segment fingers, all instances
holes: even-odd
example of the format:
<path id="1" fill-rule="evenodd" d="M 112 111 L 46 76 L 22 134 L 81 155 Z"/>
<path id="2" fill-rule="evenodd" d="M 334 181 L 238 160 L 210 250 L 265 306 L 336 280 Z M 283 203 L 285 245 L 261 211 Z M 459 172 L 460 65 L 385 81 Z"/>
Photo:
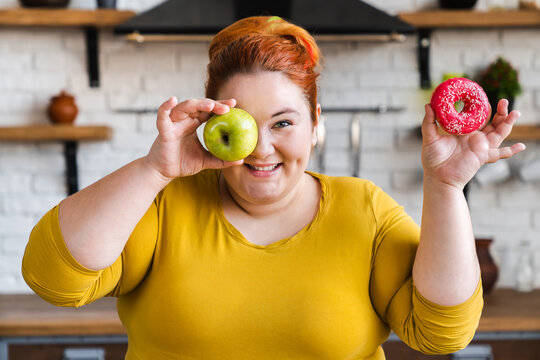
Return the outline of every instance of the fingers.
<path id="1" fill-rule="evenodd" d="M 504 116 L 508 115 L 508 100 L 506 99 L 500 99 L 497 105 L 497 110 L 496 115 L 500 115 Z"/>
<path id="2" fill-rule="evenodd" d="M 507 115 L 508 117 L 508 100 L 504 99 L 500 99 L 497 105 L 495 116 L 494 114 L 491 124 L 495 127 L 497 127 L 500 122 L 504 120 Z"/>
<path id="3" fill-rule="evenodd" d="M 163 134 L 173 128 L 175 123 L 180 124 L 179 128 L 184 130 L 187 133 L 193 132 L 205 121 L 213 114 L 222 114 L 226 113 L 237 104 L 235 99 L 229 99 L 217 101 L 210 99 L 191 99 L 178 103 L 177 97 L 171 97 L 159 107 L 157 117 L 157 123 L 158 131 Z"/>
<path id="4" fill-rule="evenodd" d="M 200 123 L 206 121 L 213 113 L 221 115 L 228 112 L 236 103 L 235 99 L 230 99 L 218 101 L 210 99 L 189 99 L 178 104 L 171 112 L 171 120 L 176 122 L 189 118 L 194 119 L 198 119 Z"/>
<path id="5" fill-rule="evenodd" d="M 235 107 L 236 105 L 236 99 L 228 99 L 224 100 L 220 100 L 217 102 L 219 102 L 230 107 Z"/>
<path id="6" fill-rule="evenodd" d="M 497 160 L 509 158 L 525 150 L 526 148 L 524 144 L 522 143 L 517 143 L 510 146 L 496 149 L 493 149 L 490 154 L 489 158 L 487 162 L 490 163 L 496 162 Z"/>
<path id="7" fill-rule="evenodd" d="M 216 105 L 212 111 L 213 112 L 201 113 L 198 118 L 201 122 L 201 123 L 206 121 L 212 116 L 215 114 L 220 115 L 227 113 L 230 109 L 231 108 L 236 106 L 236 100 L 234 99 L 228 99 L 226 100 L 222 100 L 216 101 Z"/>
<path id="8" fill-rule="evenodd" d="M 428 144 L 435 140 L 439 137 L 438 128 L 435 117 L 435 113 L 430 104 L 425 104 L 425 114 L 422 125 L 422 133 L 424 141 Z"/>
<path id="9" fill-rule="evenodd" d="M 190 99 L 184 101 L 180 103 L 172 109 L 171 114 L 171 120 L 176 122 L 184 120 L 188 118 L 198 118 L 201 113 L 206 113 L 212 111 L 216 106 L 216 102 L 212 100 L 208 99 Z"/>
<path id="10" fill-rule="evenodd" d="M 172 109 L 176 106 L 178 101 L 176 97 L 171 97 L 166 101 L 158 108 L 157 117 L 157 123 L 158 131 L 162 132 L 167 130 L 170 123 L 169 118 L 170 113 Z"/>
<path id="11" fill-rule="evenodd" d="M 500 115 L 502 117 L 498 119 L 497 123 L 493 123 L 492 126 L 493 128 L 489 130 L 486 134 L 491 143 L 495 145 L 500 145 L 505 138 L 511 133 L 513 126 L 518 119 L 521 115 L 519 111 L 515 110 L 506 116 Z"/>

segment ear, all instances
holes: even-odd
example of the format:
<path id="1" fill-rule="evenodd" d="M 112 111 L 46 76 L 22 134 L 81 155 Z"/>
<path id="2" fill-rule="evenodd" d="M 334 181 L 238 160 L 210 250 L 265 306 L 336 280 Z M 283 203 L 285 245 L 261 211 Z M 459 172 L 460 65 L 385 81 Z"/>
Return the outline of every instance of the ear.
<path id="1" fill-rule="evenodd" d="M 321 108 L 320 104 L 317 104 L 316 113 L 316 117 L 312 124 L 312 146 L 314 146 L 317 144 L 318 136 L 318 131 L 319 119 L 321 115 Z"/>

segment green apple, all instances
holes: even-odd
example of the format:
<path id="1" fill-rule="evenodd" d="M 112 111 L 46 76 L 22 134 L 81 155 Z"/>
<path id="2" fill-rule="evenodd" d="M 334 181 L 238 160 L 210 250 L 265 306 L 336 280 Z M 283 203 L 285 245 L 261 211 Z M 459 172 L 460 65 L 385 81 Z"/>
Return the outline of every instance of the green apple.
<path id="1" fill-rule="evenodd" d="M 235 161 L 243 159 L 249 155 L 254 150 L 258 140 L 258 131 L 256 122 L 252 116 L 247 112 L 238 108 L 231 108 L 229 112 L 221 115 L 214 115 L 206 122 L 203 134 L 204 142 L 208 150 L 215 156 L 225 161 Z"/>

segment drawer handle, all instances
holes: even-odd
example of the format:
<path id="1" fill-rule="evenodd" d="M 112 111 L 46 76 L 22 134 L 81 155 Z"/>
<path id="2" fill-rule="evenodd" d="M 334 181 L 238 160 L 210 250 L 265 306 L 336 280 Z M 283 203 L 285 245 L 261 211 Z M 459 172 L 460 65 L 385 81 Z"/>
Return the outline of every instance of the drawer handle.
<path id="1" fill-rule="evenodd" d="M 101 348 L 66 348 L 63 352 L 63 360 L 105 360 L 105 350 Z"/>

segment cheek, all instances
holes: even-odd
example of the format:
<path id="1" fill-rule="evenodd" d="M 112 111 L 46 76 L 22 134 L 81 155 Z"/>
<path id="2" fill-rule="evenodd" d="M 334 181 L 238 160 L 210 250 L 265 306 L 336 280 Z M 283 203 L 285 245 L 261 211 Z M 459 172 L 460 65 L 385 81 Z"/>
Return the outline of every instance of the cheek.
<path id="1" fill-rule="evenodd" d="M 221 170 L 222 176 L 224 177 L 228 184 L 233 185 L 239 183 L 240 179 L 242 178 L 241 173 L 243 169 L 243 165 L 239 165 L 241 166 L 234 166 L 225 168 Z"/>
<path id="2" fill-rule="evenodd" d="M 312 139 L 311 134 L 307 134 L 304 132 L 300 135 L 295 137 L 293 141 L 286 141 L 282 147 L 282 152 L 285 157 L 291 159 L 306 161 L 309 157 L 311 153 L 312 145 Z"/>

